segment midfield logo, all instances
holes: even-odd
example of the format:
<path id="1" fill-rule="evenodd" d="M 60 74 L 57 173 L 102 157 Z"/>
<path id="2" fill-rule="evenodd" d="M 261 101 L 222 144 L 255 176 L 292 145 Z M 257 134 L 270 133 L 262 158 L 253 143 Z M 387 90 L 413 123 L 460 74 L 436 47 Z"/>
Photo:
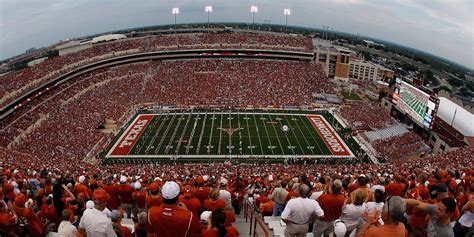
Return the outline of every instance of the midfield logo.
<path id="1" fill-rule="evenodd" d="M 225 132 L 230 136 L 232 136 L 234 132 L 235 132 L 244 128 L 218 128 L 218 129 L 223 131 Z"/>

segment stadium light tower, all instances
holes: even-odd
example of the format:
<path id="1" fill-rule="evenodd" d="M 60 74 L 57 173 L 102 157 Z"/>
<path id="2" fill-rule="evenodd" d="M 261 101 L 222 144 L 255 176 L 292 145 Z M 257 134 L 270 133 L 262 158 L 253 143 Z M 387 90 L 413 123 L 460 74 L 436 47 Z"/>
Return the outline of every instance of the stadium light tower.
<path id="1" fill-rule="evenodd" d="M 285 16 L 286 20 L 285 19 L 286 30 L 287 32 L 288 24 L 288 18 L 291 14 L 291 9 L 284 9 L 284 12 L 283 12 Z"/>
<path id="2" fill-rule="evenodd" d="M 174 21 L 175 26 L 175 30 L 177 28 L 176 25 L 177 24 L 176 20 L 177 16 L 179 13 L 179 8 L 172 8 L 172 14 L 174 15 L 174 19 L 175 23 Z"/>
<path id="3" fill-rule="evenodd" d="M 208 22 L 208 29 L 210 26 L 210 13 L 213 11 L 212 6 L 206 6 L 205 8 L 205 12 L 207 12 Z"/>
<path id="4" fill-rule="evenodd" d="M 252 23 L 252 27 L 254 30 L 255 20 L 255 15 L 258 11 L 258 7 L 256 6 L 251 6 L 250 13 L 251 11 L 253 19 Z"/>

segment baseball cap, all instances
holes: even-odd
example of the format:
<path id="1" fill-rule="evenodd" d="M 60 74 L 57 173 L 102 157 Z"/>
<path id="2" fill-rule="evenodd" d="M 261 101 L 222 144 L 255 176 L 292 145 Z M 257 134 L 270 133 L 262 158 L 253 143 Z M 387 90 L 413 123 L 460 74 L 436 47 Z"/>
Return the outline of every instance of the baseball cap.
<path id="1" fill-rule="evenodd" d="M 137 181 L 137 183 L 136 181 L 133 185 L 134 189 L 138 190 L 141 189 L 141 183 Z"/>
<path id="2" fill-rule="evenodd" d="M 118 220 L 120 216 L 120 212 L 119 214 L 118 210 L 112 210 L 112 212 L 110 214 L 111 221 L 114 222 Z"/>
<path id="3" fill-rule="evenodd" d="M 95 205 L 93 201 L 91 200 L 90 200 L 86 202 L 86 207 L 87 209 L 91 209 L 94 208 Z"/>
<path id="4" fill-rule="evenodd" d="M 83 183 L 85 180 L 85 176 L 83 175 L 81 175 L 78 180 L 80 182 L 78 183 Z"/>
<path id="5" fill-rule="evenodd" d="M 159 186 L 158 183 L 154 182 L 149 185 L 148 186 L 148 190 L 154 192 L 159 190 Z"/>
<path id="6" fill-rule="evenodd" d="M 173 199 L 177 197 L 178 196 L 180 192 L 180 188 L 178 184 L 176 182 L 172 181 L 168 181 L 163 185 L 162 190 L 162 194 L 163 198 L 168 199 Z"/>
<path id="7" fill-rule="evenodd" d="M 339 219 L 337 219 L 334 223 L 334 233 L 336 237 L 340 237 L 345 236 L 346 232 L 347 232 L 347 228 L 344 222 Z"/>
<path id="8" fill-rule="evenodd" d="M 228 181 L 226 178 L 221 178 L 219 182 L 221 185 L 227 185 Z"/>
<path id="9" fill-rule="evenodd" d="M 127 179 L 126 176 L 122 176 L 124 175 L 120 176 L 120 183 L 126 183 Z"/>
<path id="10" fill-rule="evenodd" d="M 204 175 L 203 178 L 204 182 L 206 182 L 209 178 L 209 176 L 208 175 Z"/>
<path id="11" fill-rule="evenodd" d="M 208 222 L 208 220 L 212 213 L 211 211 L 205 211 L 201 214 L 200 219 L 201 223 L 203 224 L 207 224 Z"/>
<path id="12" fill-rule="evenodd" d="M 198 176 L 196 180 L 197 183 L 201 184 L 205 182 L 203 177 L 202 176 Z"/>
<path id="13" fill-rule="evenodd" d="M 14 204 L 18 207 L 23 207 L 23 206 L 27 200 L 26 196 L 23 194 L 19 194 L 19 195 L 15 197 Z"/>

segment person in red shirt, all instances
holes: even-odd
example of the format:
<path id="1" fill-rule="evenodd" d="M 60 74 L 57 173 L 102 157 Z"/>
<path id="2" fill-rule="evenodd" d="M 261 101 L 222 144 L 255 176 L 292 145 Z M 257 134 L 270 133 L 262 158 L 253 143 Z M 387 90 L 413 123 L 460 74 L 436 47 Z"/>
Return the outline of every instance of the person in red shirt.
<path id="1" fill-rule="evenodd" d="M 32 209 L 24 207 L 27 200 L 26 196 L 22 194 L 19 194 L 15 199 L 14 206 L 14 210 L 18 215 L 18 216 L 26 221 L 27 225 L 28 233 L 33 237 L 39 237 L 43 235 L 44 225 L 44 224 Z"/>
<path id="2" fill-rule="evenodd" d="M 236 237 L 240 236 L 238 231 L 235 227 L 231 226 L 226 227 L 225 225 L 226 221 L 226 215 L 223 208 L 219 208 L 212 212 L 209 222 L 208 220 L 208 225 L 207 229 L 203 231 L 203 237 Z"/>
<path id="3" fill-rule="evenodd" d="M 111 177 L 109 177 L 104 180 L 104 184 L 102 188 L 105 190 L 110 197 L 110 198 L 107 202 L 107 207 L 114 210 L 114 209 L 118 209 L 120 206 L 121 205 L 119 196 L 118 195 L 118 191 L 117 186 L 114 182 L 113 184 L 113 178 Z"/>
<path id="4" fill-rule="evenodd" d="M 291 180 L 288 184 L 288 189 L 287 187 L 288 195 L 287 193 L 285 201 L 288 202 L 290 199 L 295 198 L 299 196 L 298 192 L 296 190 L 298 186 L 298 184 L 296 184 L 292 181 Z"/>
<path id="5" fill-rule="evenodd" d="M 391 196 L 403 196 L 407 187 L 408 186 L 404 183 L 404 179 L 400 176 L 398 174 L 395 178 L 395 182 L 390 183 L 387 187 L 386 190 L 386 197 Z"/>
<path id="6" fill-rule="evenodd" d="M 199 200 L 199 199 L 192 197 L 193 191 L 190 185 L 186 185 L 184 188 L 184 190 L 183 195 L 179 197 L 179 202 L 183 203 L 186 205 L 187 209 L 191 211 L 196 215 L 197 215 L 201 212 L 202 208 L 202 206 Z"/>
<path id="7" fill-rule="evenodd" d="M 180 187 L 175 181 L 169 181 L 164 184 L 162 189 L 163 205 L 157 207 L 155 206 L 150 209 L 148 213 L 147 229 L 148 233 L 153 234 L 153 233 L 158 237 L 187 237 L 201 234 L 202 230 L 202 226 L 197 215 L 187 209 L 185 205 L 181 203 L 178 203 L 178 197 L 180 193 Z"/>
<path id="8" fill-rule="evenodd" d="M 121 223 L 122 219 L 121 217 L 123 213 L 118 212 L 120 211 L 114 210 L 113 210 L 110 215 L 110 216 L 115 233 L 116 231 L 117 236 L 128 237 L 132 237 L 132 235 L 131 230 L 127 227 L 122 225 Z"/>
<path id="9" fill-rule="evenodd" d="M 14 211 L 13 212 L 13 208 L 10 202 L 10 207 L 8 207 L 6 203 L 2 200 L 0 200 L 0 235 L 4 236 L 2 235 L 8 236 L 9 233 L 18 235 L 19 236 L 21 232 L 20 226 L 18 221 L 18 217 Z"/>
<path id="10" fill-rule="evenodd" d="M 313 236 L 321 236 L 322 234 L 326 237 L 334 230 L 334 221 L 338 219 L 342 214 L 342 208 L 346 199 L 345 196 L 340 194 L 342 187 L 342 182 L 339 180 L 334 180 L 331 185 L 331 193 L 326 194 L 322 194 L 317 200 L 321 208 L 324 212 L 324 216 L 322 219 L 318 220 L 314 223 L 313 232 Z"/>
<path id="11" fill-rule="evenodd" d="M 131 213 L 132 215 L 132 209 L 134 209 L 133 200 L 132 194 L 134 190 L 132 186 L 127 182 L 127 178 L 125 176 L 121 176 L 120 179 L 120 184 L 117 188 L 117 192 L 120 199 L 121 204 L 121 208 L 127 213 L 127 218 L 132 218 Z"/>
<path id="12" fill-rule="evenodd" d="M 268 200 L 267 202 L 263 203 L 261 203 L 259 209 L 260 213 L 264 216 L 272 216 L 273 212 L 273 210 L 275 203 L 273 200 Z"/>
<path id="13" fill-rule="evenodd" d="M 210 191 L 209 198 L 204 201 L 204 209 L 208 210 L 209 211 L 213 211 L 217 209 L 218 208 L 225 208 L 226 206 L 225 202 L 223 199 L 219 199 L 219 190 L 217 189 L 213 189 Z"/>
<path id="14" fill-rule="evenodd" d="M 77 197 L 80 193 L 84 193 L 84 197 L 88 200 L 91 198 L 91 194 L 89 188 L 85 185 L 86 179 L 86 177 L 84 176 L 80 176 L 78 179 L 78 184 L 77 182 L 72 191 Z"/>
<path id="15" fill-rule="evenodd" d="M 201 176 L 199 176 L 196 180 L 196 187 L 194 191 L 194 197 L 195 197 L 200 200 L 201 204 L 204 205 L 204 199 L 205 201 L 208 197 L 211 189 L 209 188 L 211 187 L 204 186 L 204 178 Z"/>
<path id="16" fill-rule="evenodd" d="M 137 217 L 139 216 L 137 215 L 146 209 L 146 195 L 147 195 L 145 191 L 141 189 L 141 183 L 137 181 L 133 185 L 135 190 L 132 194 L 133 199 L 136 206 L 136 207 L 133 214 L 136 218 Z"/>
<path id="17" fill-rule="evenodd" d="M 146 198 L 146 207 L 149 208 L 153 207 L 154 206 L 159 206 L 163 203 L 161 195 L 160 196 L 159 185 L 155 182 L 148 186 L 148 192 Z"/>

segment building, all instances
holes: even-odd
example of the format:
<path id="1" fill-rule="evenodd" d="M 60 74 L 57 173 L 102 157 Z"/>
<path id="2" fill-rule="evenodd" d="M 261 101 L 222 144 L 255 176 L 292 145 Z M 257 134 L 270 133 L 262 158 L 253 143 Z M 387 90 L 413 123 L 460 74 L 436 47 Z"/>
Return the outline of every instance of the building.
<path id="1" fill-rule="evenodd" d="M 315 61 L 323 66 L 324 71 L 327 77 L 330 78 L 343 81 L 349 81 L 349 63 L 351 51 L 348 49 L 341 47 L 337 47 L 331 44 L 331 42 L 329 41 L 318 39 L 313 39 L 313 43 L 315 52 Z"/>
<path id="2" fill-rule="evenodd" d="M 377 81 L 388 81 L 394 78 L 395 72 L 382 66 L 371 62 L 368 62 L 356 57 L 351 57 L 350 61 L 349 74 L 349 78 L 351 79 L 376 82 Z"/>

